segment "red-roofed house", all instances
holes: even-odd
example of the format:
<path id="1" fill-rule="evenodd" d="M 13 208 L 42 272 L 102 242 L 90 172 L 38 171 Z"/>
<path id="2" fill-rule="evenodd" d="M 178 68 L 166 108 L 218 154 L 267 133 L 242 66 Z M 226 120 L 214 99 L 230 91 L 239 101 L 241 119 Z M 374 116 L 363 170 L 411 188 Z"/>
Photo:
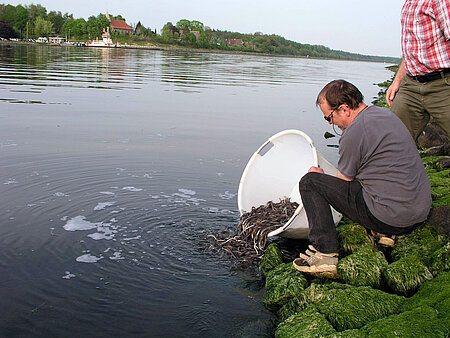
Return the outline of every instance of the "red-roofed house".
<path id="1" fill-rule="evenodd" d="M 113 32 L 114 31 L 121 32 L 126 34 L 129 35 L 132 33 L 133 33 L 133 29 L 123 20 L 111 19 L 107 10 L 106 10 L 105 14 L 106 18 L 110 21 L 110 24 Z"/>
<path id="2" fill-rule="evenodd" d="M 122 32 L 128 35 L 132 33 L 133 31 L 133 29 L 123 20 L 119 20 L 111 19 L 110 21 L 111 27 L 113 31 Z"/>

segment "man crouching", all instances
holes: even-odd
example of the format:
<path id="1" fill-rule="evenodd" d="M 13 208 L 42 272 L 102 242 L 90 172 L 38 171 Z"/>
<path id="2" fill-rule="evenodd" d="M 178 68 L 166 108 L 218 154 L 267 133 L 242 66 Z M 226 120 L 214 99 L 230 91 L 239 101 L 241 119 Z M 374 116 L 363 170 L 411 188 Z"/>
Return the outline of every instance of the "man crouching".
<path id="1" fill-rule="evenodd" d="M 307 251 L 294 261 L 294 266 L 302 272 L 333 277 L 337 277 L 336 267 L 338 260 L 337 234 L 330 207 L 370 230 L 389 235 L 397 235 L 411 232 L 426 220 L 431 204 L 431 193 L 429 181 L 415 144 L 407 128 L 397 116 L 387 109 L 375 106 L 368 106 L 363 101 L 363 95 L 354 85 L 344 80 L 336 80 L 327 84 L 318 95 L 316 102 L 328 123 L 335 125 L 343 131 L 339 143 L 338 173 L 336 177 L 325 174 L 320 167 L 311 167 L 298 184 L 309 224 L 309 239 L 311 243 Z"/>

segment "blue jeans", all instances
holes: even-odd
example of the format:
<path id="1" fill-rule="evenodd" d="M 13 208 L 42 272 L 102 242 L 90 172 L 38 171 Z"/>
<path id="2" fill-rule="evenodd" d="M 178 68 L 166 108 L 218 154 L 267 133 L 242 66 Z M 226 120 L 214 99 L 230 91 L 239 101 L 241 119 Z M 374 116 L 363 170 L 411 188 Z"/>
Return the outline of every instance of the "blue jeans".
<path id="1" fill-rule="evenodd" d="M 316 249 L 324 253 L 338 253 L 337 234 L 330 207 L 330 205 L 336 210 L 357 223 L 370 230 L 381 233 L 391 235 L 398 235 L 408 233 L 424 223 L 422 222 L 418 223 L 409 227 L 397 227 L 389 225 L 380 221 L 371 213 L 366 204 L 363 197 L 361 184 L 357 180 L 351 181 L 346 181 L 330 175 L 313 172 L 305 174 L 299 184 L 300 193 L 307 216 L 310 230 L 309 239 Z"/>

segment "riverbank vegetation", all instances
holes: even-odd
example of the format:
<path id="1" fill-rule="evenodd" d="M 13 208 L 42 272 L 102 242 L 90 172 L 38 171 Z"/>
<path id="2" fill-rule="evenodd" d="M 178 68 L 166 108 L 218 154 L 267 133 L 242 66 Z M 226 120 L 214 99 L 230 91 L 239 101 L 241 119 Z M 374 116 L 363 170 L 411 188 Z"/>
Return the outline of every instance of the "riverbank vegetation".
<path id="1" fill-rule="evenodd" d="M 126 33 L 114 29 L 111 25 L 111 19 L 126 21 L 121 15 L 108 15 L 100 14 L 91 16 L 86 20 L 82 18 L 74 18 L 72 14 L 55 11 L 47 12 L 46 8 L 38 4 L 33 4 L 24 6 L 20 5 L 0 4 L 0 37 L 9 39 L 13 38 L 29 40 L 41 37 L 60 36 L 71 42 L 84 42 L 100 37 L 103 31 L 109 29 L 115 43 L 131 45 L 153 45 L 185 47 L 202 49 L 246 52 L 316 58 L 323 58 L 394 63 L 399 62 L 398 58 L 390 57 L 366 55 L 331 49 L 322 45 L 312 45 L 288 40 L 281 36 L 274 34 L 264 34 L 260 32 L 249 34 L 212 29 L 201 22 L 194 20 L 181 19 L 174 24 L 168 21 L 160 31 L 144 26 L 140 21 L 136 24 L 131 25 L 132 31 Z"/>

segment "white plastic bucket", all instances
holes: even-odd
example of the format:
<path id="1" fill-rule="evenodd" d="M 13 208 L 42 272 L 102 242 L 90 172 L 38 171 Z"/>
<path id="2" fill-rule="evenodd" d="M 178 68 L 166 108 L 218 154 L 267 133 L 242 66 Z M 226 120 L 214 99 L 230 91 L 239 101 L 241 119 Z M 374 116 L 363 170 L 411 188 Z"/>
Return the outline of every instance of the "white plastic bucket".
<path id="1" fill-rule="evenodd" d="M 337 175 L 337 169 L 322 156 L 315 148 L 309 136 L 299 130 L 286 130 L 276 134 L 268 139 L 251 157 L 244 171 L 240 181 L 238 192 L 238 206 L 241 214 L 251 211 L 253 207 L 264 205 L 269 201 L 278 202 L 282 199 L 289 198 L 293 202 L 300 203 L 291 219 L 279 228 L 269 233 L 269 237 L 279 235 L 289 238 L 307 238 L 309 233 L 308 223 L 301 199 L 298 186 L 300 180 L 308 171 L 311 166 L 320 166 L 326 174 Z M 342 216 L 332 208 L 333 218 L 337 225 Z"/>

